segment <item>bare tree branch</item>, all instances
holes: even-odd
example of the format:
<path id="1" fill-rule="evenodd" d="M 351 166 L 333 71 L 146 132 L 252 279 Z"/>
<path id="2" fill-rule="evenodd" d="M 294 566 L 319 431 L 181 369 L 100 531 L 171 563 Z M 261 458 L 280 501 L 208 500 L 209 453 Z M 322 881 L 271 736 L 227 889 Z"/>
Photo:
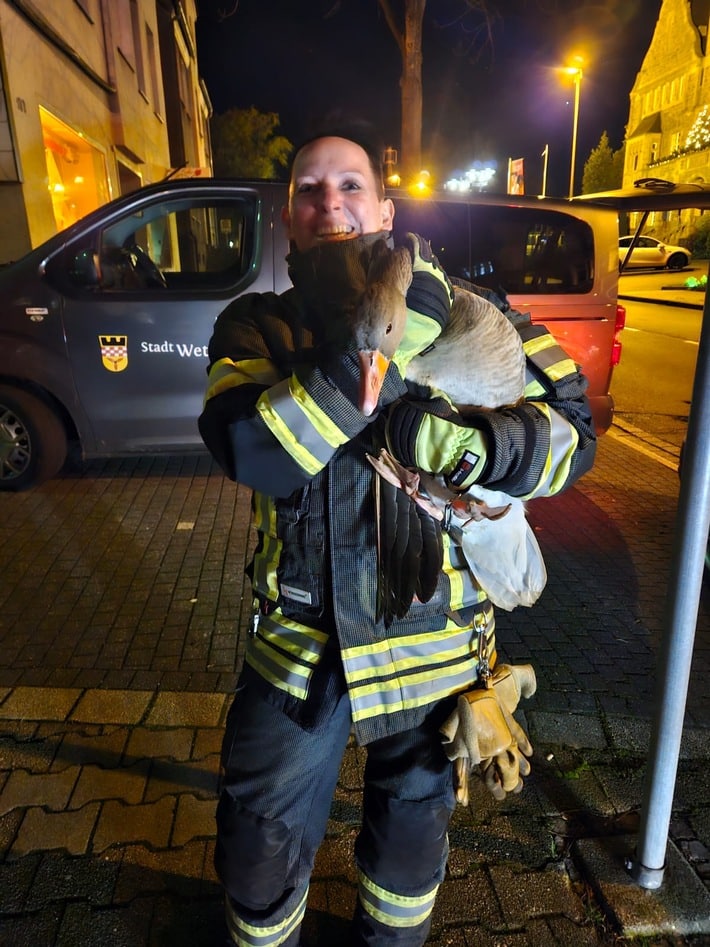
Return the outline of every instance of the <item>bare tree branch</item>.
<path id="1" fill-rule="evenodd" d="M 341 0 L 334 0 L 336 1 L 330 4 L 329 3 L 330 9 L 323 14 L 323 19 L 328 19 L 336 14 L 340 11 L 341 7 Z"/>
<path id="2" fill-rule="evenodd" d="M 385 20 L 398 46 L 401 55 L 404 61 L 405 53 L 405 42 L 404 31 L 397 22 L 397 19 L 389 0 L 378 0 L 378 3 L 384 15 Z"/>
<path id="3" fill-rule="evenodd" d="M 217 18 L 219 22 L 221 22 L 235 15 L 238 9 L 239 4 L 239 0 L 234 0 L 234 5 L 230 12 L 222 9 L 217 9 Z"/>

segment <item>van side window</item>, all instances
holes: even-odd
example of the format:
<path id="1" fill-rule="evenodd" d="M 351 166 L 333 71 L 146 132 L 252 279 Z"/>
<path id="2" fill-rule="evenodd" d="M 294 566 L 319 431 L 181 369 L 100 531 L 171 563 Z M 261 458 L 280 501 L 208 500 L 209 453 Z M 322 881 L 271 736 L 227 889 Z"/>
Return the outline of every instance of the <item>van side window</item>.
<path id="1" fill-rule="evenodd" d="M 395 199 L 394 235 L 396 243 L 401 244 L 407 232 L 419 234 L 427 238 L 445 270 L 451 275 L 471 280 L 471 243 L 469 206 L 464 203 L 457 203 L 431 200 Z"/>
<path id="2" fill-rule="evenodd" d="M 488 206 L 484 204 L 404 199 L 396 199 L 395 204 L 395 238 L 399 243 L 407 231 L 419 232 L 430 239 L 434 250 L 449 275 L 461 277 L 504 294 L 585 294 L 592 290 L 594 278 L 594 235 L 590 225 L 574 216 L 542 207 Z"/>
<path id="3" fill-rule="evenodd" d="M 225 289 L 234 285 L 247 275 L 256 257 L 256 199 L 211 199 L 202 196 L 193 199 L 165 200 L 125 215 L 72 247 L 66 264 L 66 276 L 74 287 L 94 292 L 164 292 L 168 290 L 199 291 L 203 289 Z"/>

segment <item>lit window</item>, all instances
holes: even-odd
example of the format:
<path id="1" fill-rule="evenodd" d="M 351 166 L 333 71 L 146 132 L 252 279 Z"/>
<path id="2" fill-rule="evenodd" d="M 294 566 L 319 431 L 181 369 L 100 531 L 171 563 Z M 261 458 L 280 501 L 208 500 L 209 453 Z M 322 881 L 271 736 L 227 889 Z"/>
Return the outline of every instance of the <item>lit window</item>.
<path id="1" fill-rule="evenodd" d="M 106 167 L 103 153 L 78 133 L 40 106 L 39 110 L 47 172 L 47 182 L 57 230 L 63 229 L 104 203 L 109 199 L 109 188 Z"/>
<path id="2" fill-rule="evenodd" d="M 158 79 L 157 61 L 156 57 L 155 36 L 150 28 L 146 23 L 146 48 L 150 78 L 153 109 L 156 115 L 162 114 L 160 91 L 160 85 Z"/>

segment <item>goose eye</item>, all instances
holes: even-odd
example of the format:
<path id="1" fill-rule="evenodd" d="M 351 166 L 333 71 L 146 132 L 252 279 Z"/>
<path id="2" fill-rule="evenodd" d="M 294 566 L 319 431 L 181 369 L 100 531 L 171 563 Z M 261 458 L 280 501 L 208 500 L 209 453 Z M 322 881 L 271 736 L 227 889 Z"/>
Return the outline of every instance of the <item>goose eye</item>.
<path id="1" fill-rule="evenodd" d="M 391 333 L 392 329 L 392 323 L 389 323 L 386 328 L 385 330 L 385 334 L 387 334 Z"/>

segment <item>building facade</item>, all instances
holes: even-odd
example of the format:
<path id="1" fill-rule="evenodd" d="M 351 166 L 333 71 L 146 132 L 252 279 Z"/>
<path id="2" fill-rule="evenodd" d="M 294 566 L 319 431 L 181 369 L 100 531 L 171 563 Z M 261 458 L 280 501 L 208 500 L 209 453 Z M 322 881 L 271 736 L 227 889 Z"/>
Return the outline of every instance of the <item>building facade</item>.
<path id="1" fill-rule="evenodd" d="M 641 178 L 658 178 L 678 183 L 710 183 L 710 57 L 708 53 L 708 29 L 710 22 L 710 0 L 663 0 L 653 37 L 630 95 L 630 108 L 625 147 L 623 187 L 630 188 Z M 643 231 L 672 243 L 688 244 L 700 211 L 687 210 L 650 214 Z M 635 228 L 639 215 L 631 214 L 629 222 L 630 230 Z"/>
<path id="2" fill-rule="evenodd" d="M 208 124 L 211 109 L 207 93 L 198 76 L 195 38 L 196 0 L 52 0 L 0 0 L 0 263 L 15 259 L 113 197 L 159 180 L 185 166 L 212 169 Z"/>

